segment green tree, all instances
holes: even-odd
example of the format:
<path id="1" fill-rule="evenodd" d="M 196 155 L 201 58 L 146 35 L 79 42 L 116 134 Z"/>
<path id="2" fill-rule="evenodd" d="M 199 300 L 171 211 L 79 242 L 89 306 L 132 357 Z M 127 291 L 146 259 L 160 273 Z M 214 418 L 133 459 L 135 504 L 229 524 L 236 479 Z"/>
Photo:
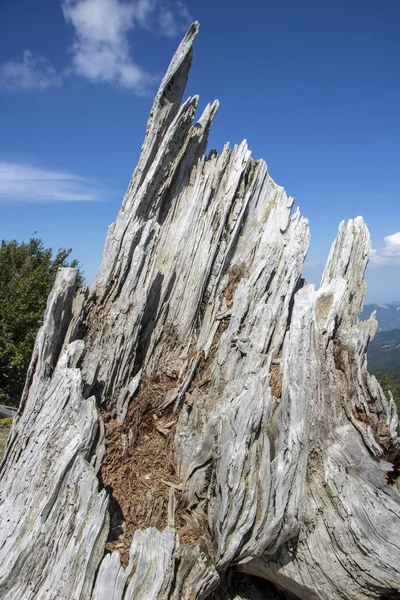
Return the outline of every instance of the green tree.
<path id="1" fill-rule="evenodd" d="M 17 404 L 22 391 L 36 335 L 42 319 L 48 295 L 53 285 L 58 268 L 66 266 L 79 267 L 77 260 L 68 260 L 72 249 L 59 249 L 54 259 L 52 249 L 46 249 L 40 239 L 33 236 L 28 243 L 19 243 L 15 240 L 10 241 L 2 240 L 0 250 L 0 403 Z M 78 286 L 83 283 L 82 274 L 78 275 Z"/>

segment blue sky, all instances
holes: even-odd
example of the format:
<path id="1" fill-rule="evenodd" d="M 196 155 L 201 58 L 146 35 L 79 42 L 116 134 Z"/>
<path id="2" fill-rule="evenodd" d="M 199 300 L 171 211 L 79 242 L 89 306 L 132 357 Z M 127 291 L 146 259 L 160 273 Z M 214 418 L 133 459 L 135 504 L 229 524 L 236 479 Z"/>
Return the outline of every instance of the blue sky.
<path id="1" fill-rule="evenodd" d="M 221 105 L 211 131 L 210 146 L 221 150 L 224 142 L 238 143 L 246 137 L 255 158 L 265 158 L 273 178 L 293 196 L 310 223 L 312 240 L 304 273 L 308 280 L 317 283 L 340 221 L 362 214 L 370 228 L 374 252 L 367 272 L 368 302 L 388 302 L 400 299 L 400 145 L 400 3 L 396 0 L 330 1 L 295 0 L 241 2 L 222 0 L 128 0 L 0 0 L 0 238 L 26 240 L 35 230 L 47 247 L 73 247 L 73 256 L 81 261 L 89 284 L 94 278 L 99 264 L 107 228 L 114 219 L 138 157 L 152 97 L 174 51 L 191 20 L 197 19 L 201 23 L 187 95 L 200 94 L 201 107 L 218 97 Z"/>

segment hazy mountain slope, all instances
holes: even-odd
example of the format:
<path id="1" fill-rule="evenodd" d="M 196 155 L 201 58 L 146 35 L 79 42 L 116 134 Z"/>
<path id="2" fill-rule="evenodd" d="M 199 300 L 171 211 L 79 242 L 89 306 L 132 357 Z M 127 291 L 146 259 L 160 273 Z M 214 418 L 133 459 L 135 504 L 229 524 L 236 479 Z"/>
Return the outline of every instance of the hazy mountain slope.
<path id="1" fill-rule="evenodd" d="M 370 371 L 375 374 L 387 374 L 393 376 L 396 380 L 400 382 L 400 329 L 395 329 L 390 331 L 378 331 L 375 337 L 370 344 L 368 351 L 368 366 Z"/>
<path id="2" fill-rule="evenodd" d="M 387 331 L 400 328 L 400 302 L 389 304 L 366 304 L 360 316 L 360 319 L 365 320 L 369 318 L 373 311 L 376 311 L 376 318 L 378 322 L 378 331 Z"/>

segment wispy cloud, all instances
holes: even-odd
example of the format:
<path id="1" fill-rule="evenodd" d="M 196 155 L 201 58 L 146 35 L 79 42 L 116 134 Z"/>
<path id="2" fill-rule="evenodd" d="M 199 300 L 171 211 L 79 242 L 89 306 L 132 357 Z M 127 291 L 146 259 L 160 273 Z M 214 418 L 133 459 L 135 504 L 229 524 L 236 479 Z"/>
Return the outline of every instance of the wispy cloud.
<path id="1" fill-rule="evenodd" d="M 167 6 L 161 6 L 158 15 L 158 24 L 165 36 L 174 37 L 181 34 L 189 26 L 193 19 L 186 5 L 182 2 L 177 2 L 173 9 Z"/>
<path id="2" fill-rule="evenodd" d="M 0 162 L 0 202 L 54 202 L 77 201 L 95 201 L 103 199 L 103 192 L 98 183 L 67 172 L 44 169 L 24 164 L 5 162 Z"/>
<path id="3" fill-rule="evenodd" d="M 21 91 L 36 89 L 44 90 L 52 86 L 56 86 L 61 84 L 62 80 L 61 76 L 57 74 L 50 62 L 40 55 L 35 55 L 28 50 L 26 50 L 21 61 L 9 61 L 0 66 L 0 85 L 7 89 Z"/>
<path id="4" fill-rule="evenodd" d="M 65 0 L 61 3 L 66 21 L 74 26 L 74 41 L 71 48 L 73 71 L 95 83 L 102 82 L 117 83 L 125 87 L 131 88 L 141 93 L 145 93 L 152 82 L 151 76 L 134 61 L 131 54 L 128 39 L 128 32 L 134 28 L 137 5 L 132 3 L 124 3 L 117 0 Z"/>
<path id="5" fill-rule="evenodd" d="M 323 267 L 324 265 L 323 263 L 318 261 L 314 261 L 306 260 L 303 266 L 306 268 L 312 269 L 319 268 Z"/>
<path id="6" fill-rule="evenodd" d="M 132 31 L 138 27 L 158 35 L 173 37 L 181 34 L 188 26 L 192 20 L 186 5 L 180 0 L 166 3 L 162 0 L 61 0 L 61 7 L 66 23 L 73 27 L 73 40 L 69 50 L 71 62 L 59 74 L 47 59 L 26 50 L 21 61 L 10 61 L 0 66 L 0 85 L 7 90 L 24 90 L 45 89 L 51 86 L 58 85 L 69 76 L 73 74 L 83 77 L 94 83 L 105 82 L 128 88 L 138 94 L 146 94 L 156 79 L 143 67 L 136 62 L 132 53 L 130 38 Z"/>
<path id="7" fill-rule="evenodd" d="M 159 0 L 138 0 L 136 3 L 135 18 L 137 25 L 146 30 L 169 37 L 174 37 L 181 34 L 188 28 L 193 19 L 186 5 L 181 0 L 171 3 L 166 3 Z"/>
<path id="8" fill-rule="evenodd" d="M 370 256 L 370 264 L 374 267 L 400 267 L 400 232 L 397 232 L 384 238 L 384 246 L 380 249 L 372 249 Z"/>

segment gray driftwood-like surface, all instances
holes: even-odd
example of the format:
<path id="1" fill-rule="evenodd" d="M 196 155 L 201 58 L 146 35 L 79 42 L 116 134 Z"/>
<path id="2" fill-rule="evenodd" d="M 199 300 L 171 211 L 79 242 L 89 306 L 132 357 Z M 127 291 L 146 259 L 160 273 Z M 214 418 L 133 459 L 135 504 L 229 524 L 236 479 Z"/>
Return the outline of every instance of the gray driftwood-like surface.
<path id="1" fill-rule="evenodd" d="M 0 473 L 0 597 L 5 600 L 230 600 L 297 598 L 304 600 L 353 600 L 400 598 L 400 501 L 398 471 L 400 446 L 396 408 L 367 370 L 366 349 L 376 329 L 375 317 L 359 322 L 365 291 L 363 278 L 370 250 L 369 233 L 361 217 L 341 224 L 318 291 L 300 277 L 310 238 L 308 224 L 282 189 L 270 178 L 265 161 L 252 159 L 246 143 L 206 155 L 208 133 L 219 103 L 208 105 L 196 122 L 197 96 L 181 103 L 192 59 L 192 45 L 199 26 L 193 25 L 177 50 L 153 103 L 140 158 L 115 223 L 109 229 L 99 274 L 92 288 L 74 296 L 75 269 L 60 270 L 38 335 L 19 411 L 13 425 Z M 142 440 L 165 450 L 175 466 L 169 481 L 150 470 L 137 475 Z M 113 447 L 117 453 L 114 469 L 127 464 L 118 489 L 107 480 Z M 135 514 L 143 515 L 140 528 L 126 525 L 130 493 Z M 140 420 L 151 416 L 144 436 L 139 432 Z M 153 527 L 156 511 L 164 518 L 164 526 Z M 139 481 L 148 491 L 138 500 Z M 129 547 L 121 563 L 123 545 Z"/>

